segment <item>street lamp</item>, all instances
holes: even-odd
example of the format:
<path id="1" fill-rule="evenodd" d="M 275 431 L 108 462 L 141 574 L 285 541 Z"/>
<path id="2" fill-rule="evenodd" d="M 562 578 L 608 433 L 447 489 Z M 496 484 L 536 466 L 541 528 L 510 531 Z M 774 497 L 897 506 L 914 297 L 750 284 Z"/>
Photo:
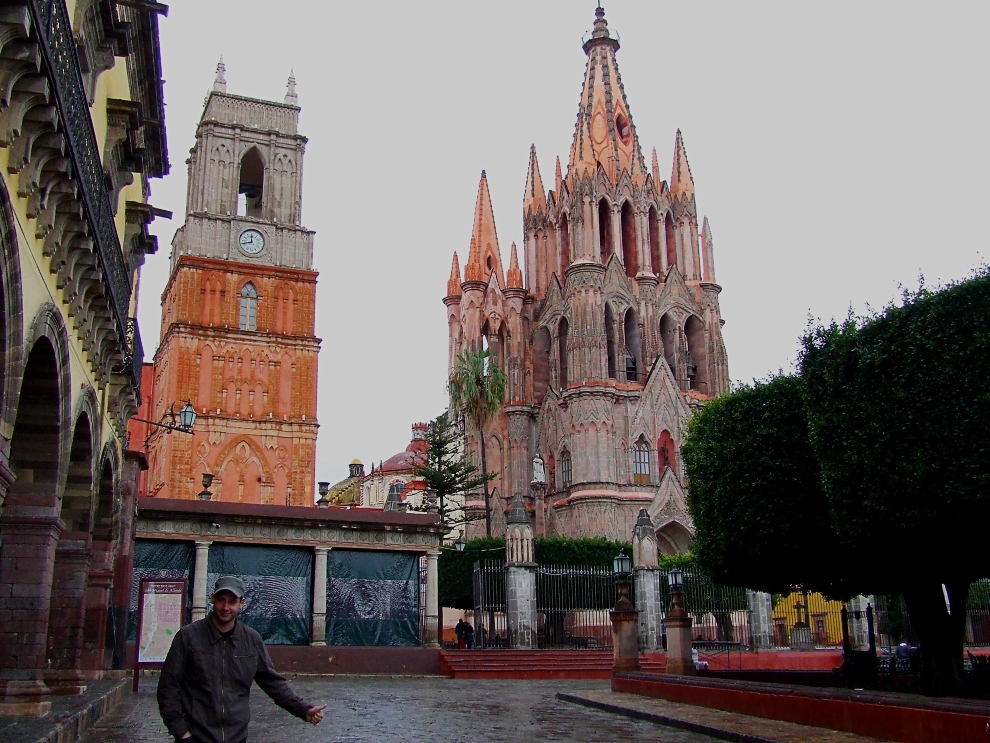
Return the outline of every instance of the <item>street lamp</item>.
<path id="1" fill-rule="evenodd" d="M 613 564 L 614 572 L 617 577 L 621 577 L 627 575 L 631 572 L 632 563 L 631 558 L 624 554 L 624 549 L 620 548 L 620 552 L 613 560 Z"/>
<path id="2" fill-rule="evenodd" d="M 202 479 L 203 490 L 197 496 L 200 501 L 208 501 L 212 500 L 212 494 L 209 489 L 211 487 L 214 477 L 211 473 L 203 472 Z M 193 412 L 193 417 L 195 417 L 195 412 Z"/>
<path id="3" fill-rule="evenodd" d="M 178 431 L 184 433 L 191 434 L 197 417 L 196 410 L 188 400 L 178 412 L 178 419 L 174 408 L 175 402 L 170 406 L 169 411 L 162 416 L 162 420 L 169 419 L 168 423 L 153 421 L 136 417 L 130 419 L 163 429 L 170 435 L 172 431 Z"/>
<path id="4" fill-rule="evenodd" d="M 328 494 L 330 485 L 329 482 L 321 482 L 318 483 L 320 497 L 316 503 L 317 507 L 322 508 L 328 508 L 329 504 Z"/>
<path id="5" fill-rule="evenodd" d="M 619 598 L 616 605 L 616 609 L 629 603 L 630 583 L 630 577 L 632 570 L 632 559 L 624 553 L 624 549 L 620 549 L 619 553 L 613 560 L 613 568 L 616 579 L 616 585 Z"/>
<path id="6" fill-rule="evenodd" d="M 673 608 L 681 608 L 682 604 L 683 588 L 683 582 L 684 574 L 679 568 L 672 568 L 668 574 L 668 579 Z"/>
<path id="7" fill-rule="evenodd" d="M 467 542 L 462 531 L 459 536 L 454 542 L 454 547 L 457 552 L 464 552 L 467 546 Z"/>

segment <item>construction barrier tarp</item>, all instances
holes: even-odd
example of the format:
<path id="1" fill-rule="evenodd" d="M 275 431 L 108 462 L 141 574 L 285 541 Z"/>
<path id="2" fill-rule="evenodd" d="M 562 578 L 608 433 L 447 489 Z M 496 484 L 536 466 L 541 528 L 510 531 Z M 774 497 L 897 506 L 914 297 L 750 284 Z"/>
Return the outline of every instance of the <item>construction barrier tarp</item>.
<path id="1" fill-rule="evenodd" d="M 419 556 L 415 554 L 348 550 L 331 550 L 328 556 L 327 591 L 327 645 L 384 646 L 419 646 Z"/>
<path id="2" fill-rule="evenodd" d="M 309 643 L 312 600 L 313 553 L 311 549 L 290 547 L 234 545 L 214 542 L 209 548 L 208 571 L 208 585 L 211 589 L 218 577 L 226 574 L 243 578 L 247 592 L 245 605 L 238 616 L 244 623 L 258 631 L 265 643 L 271 645 L 305 645 Z"/>
<path id="3" fill-rule="evenodd" d="M 187 580 L 186 616 L 185 623 L 191 621 L 194 558 L 194 546 L 192 542 L 159 540 L 136 540 L 135 544 L 127 628 L 127 641 L 132 642 L 136 639 L 138 600 L 140 581 L 145 578 L 154 579 Z"/>

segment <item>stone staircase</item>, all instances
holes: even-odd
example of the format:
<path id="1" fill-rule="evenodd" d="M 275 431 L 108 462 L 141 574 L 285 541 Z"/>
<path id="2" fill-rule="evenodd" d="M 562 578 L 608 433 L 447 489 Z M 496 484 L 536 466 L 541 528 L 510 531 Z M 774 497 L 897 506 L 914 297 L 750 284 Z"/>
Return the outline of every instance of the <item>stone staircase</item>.
<path id="1" fill-rule="evenodd" d="M 607 679 L 611 677 L 613 664 L 613 651 L 609 649 L 587 650 L 446 650 L 441 652 L 440 674 L 455 678 L 544 679 Z M 642 670 L 654 673 L 662 672 L 665 667 L 664 655 L 642 655 L 639 660 Z"/>

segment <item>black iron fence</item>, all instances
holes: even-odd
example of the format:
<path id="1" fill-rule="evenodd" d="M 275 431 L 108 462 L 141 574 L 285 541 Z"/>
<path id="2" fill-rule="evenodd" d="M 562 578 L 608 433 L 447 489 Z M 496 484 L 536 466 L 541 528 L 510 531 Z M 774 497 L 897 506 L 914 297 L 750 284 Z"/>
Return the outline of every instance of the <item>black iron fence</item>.
<path id="1" fill-rule="evenodd" d="M 770 636 L 761 642 L 754 635 L 760 623 L 753 618 L 752 593 L 743 588 L 722 586 L 700 572 L 684 572 L 683 605 L 692 620 L 692 635 L 699 655 L 722 667 L 731 667 L 733 656 L 743 649 L 771 646 L 779 649 L 832 650 L 843 648 L 843 609 L 851 649 L 863 651 L 869 647 L 871 634 L 876 648 L 885 654 L 893 654 L 901 644 L 918 645 L 902 597 L 877 595 L 844 602 L 831 600 L 820 594 L 800 592 L 772 595 L 763 630 Z M 615 576 L 607 568 L 545 565 L 536 567 L 536 591 L 538 648 L 608 648 L 612 645 L 609 612 L 617 598 Z M 473 579 L 475 642 L 478 647 L 508 647 L 511 643 L 505 613 L 505 564 L 497 561 L 475 562 Z M 990 578 L 973 583 L 969 596 L 965 643 L 970 647 L 990 647 Z M 659 587 L 663 615 L 671 608 L 668 573 L 661 570 Z"/>

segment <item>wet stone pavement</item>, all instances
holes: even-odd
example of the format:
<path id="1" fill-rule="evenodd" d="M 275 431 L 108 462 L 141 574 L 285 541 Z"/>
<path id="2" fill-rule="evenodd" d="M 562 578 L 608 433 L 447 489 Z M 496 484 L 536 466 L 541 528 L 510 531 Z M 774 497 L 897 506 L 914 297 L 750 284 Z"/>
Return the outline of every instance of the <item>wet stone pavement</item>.
<path id="1" fill-rule="evenodd" d="M 250 743 L 274 743 L 285 740 L 294 743 L 361 743 L 375 741 L 428 741 L 432 743 L 485 743 L 497 741 L 580 741 L 587 743 L 613 743 L 619 741 L 649 741 L 653 743 L 710 743 L 715 739 L 558 701 L 554 696 L 558 692 L 576 692 L 608 689 L 608 681 L 562 681 L 458 680 L 443 678 L 338 678 L 330 679 L 295 678 L 290 681 L 299 694 L 313 703 L 327 703 L 327 716 L 319 726 L 311 726 L 276 707 L 256 685 L 252 691 L 252 720 L 249 735 Z M 171 739 L 161 721 L 155 696 L 155 678 L 143 679 L 140 693 L 128 697 L 123 706 L 93 727 L 82 743 L 170 743 Z"/>

